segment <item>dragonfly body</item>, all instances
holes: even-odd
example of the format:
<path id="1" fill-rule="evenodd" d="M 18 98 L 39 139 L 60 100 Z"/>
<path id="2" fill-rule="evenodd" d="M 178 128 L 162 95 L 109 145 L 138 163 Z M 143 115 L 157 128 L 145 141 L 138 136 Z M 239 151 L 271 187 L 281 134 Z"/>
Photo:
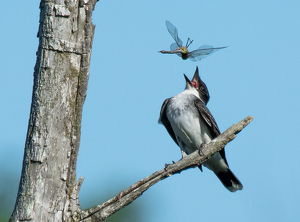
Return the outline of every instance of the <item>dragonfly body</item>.
<path id="1" fill-rule="evenodd" d="M 188 59 L 189 55 L 188 49 L 185 47 L 180 47 L 182 51 L 181 52 L 181 58 L 184 60 Z"/>
<path id="2" fill-rule="evenodd" d="M 171 51 L 167 51 L 163 50 L 159 51 L 164 54 L 173 54 L 175 53 L 179 55 L 184 60 L 188 59 L 189 55 L 188 49 L 187 48 L 183 46 L 184 47 L 179 47 L 178 49 Z"/>
<path id="3" fill-rule="evenodd" d="M 213 48 L 212 46 L 208 45 L 203 45 L 201 46 L 197 49 L 190 52 L 189 53 L 188 48 L 193 41 L 188 38 L 186 45 L 187 46 L 183 46 L 182 40 L 178 37 L 178 31 L 176 27 L 172 25 L 169 21 L 166 21 L 166 25 L 167 29 L 172 37 L 175 41 L 175 43 L 171 44 L 170 47 L 170 51 L 162 50 L 158 52 L 160 52 L 164 54 L 176 54 L 182 58 L 184 60 L 189 59 L 195 62 L 200 60 L 221 49 L 225 48 L 227 47 L 223 47 Z"/>

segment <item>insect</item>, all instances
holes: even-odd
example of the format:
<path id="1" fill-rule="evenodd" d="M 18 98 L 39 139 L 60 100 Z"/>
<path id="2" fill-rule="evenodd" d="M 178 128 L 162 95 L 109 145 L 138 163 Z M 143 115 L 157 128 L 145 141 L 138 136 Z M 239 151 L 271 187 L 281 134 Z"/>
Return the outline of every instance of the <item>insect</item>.
<path id="1" fill-rule="evenodd" d="M 198 48 L 198 49 L 188 52 L 188 48 L 191 44 L 194 41 L 189 38 L 188 38 L 185 46 L 183 46 L 183 42 L 182 41 L 178 36 L 178 32 L 177 28 L 168 21 L 166 21 L 166 25 L 167 29 L 172 37 L 175 41 L 175 43 L 171 44 L 170 47 L 170 51 L 161 50 L 160 52 L 164 54 L 176 54 L 182 58 L 184 60 L 189 59 L 195 62 L 207 57 L 208 56 L 217 51 L 227 47 L 223 47 L 213 48 L 212 46 L 208 45 L 203 45 Z"/>

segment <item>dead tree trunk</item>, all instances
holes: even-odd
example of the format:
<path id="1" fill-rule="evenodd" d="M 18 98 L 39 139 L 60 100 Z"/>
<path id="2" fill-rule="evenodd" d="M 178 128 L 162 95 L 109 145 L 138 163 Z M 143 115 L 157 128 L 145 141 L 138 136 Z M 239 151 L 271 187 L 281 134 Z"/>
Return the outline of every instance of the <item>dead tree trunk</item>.
<path id="1" fill-rule="evenodd" d="M 34 72 L 34 80 L 32 100 L 29 123 L 25 146 L 22 173 L 16 203 L 10 221 L 34 221 L 38 222 L 49 221 L 77 221 L 80 214 L 78 195 L 82 179 L 76 182 L 76 165 L 80 139 L 82 108 L 86 96 L 89 74 L 89 68 L 94 30 L 94 26 L 91 20 L 92 12 L 97 0 L 75 0 L 71 1 L 49 0 L 42 0 L 40 4 L 40 22 L 38 34 L 39 44 Z"/>

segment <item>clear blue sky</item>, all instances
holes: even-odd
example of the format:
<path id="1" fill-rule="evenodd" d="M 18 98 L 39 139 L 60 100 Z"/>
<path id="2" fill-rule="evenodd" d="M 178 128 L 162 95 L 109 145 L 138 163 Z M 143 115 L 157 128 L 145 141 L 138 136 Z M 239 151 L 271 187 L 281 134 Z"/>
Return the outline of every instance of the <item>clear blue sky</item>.
<path id="1" fill-rule="evenodd" d="M 225 189 L 212 172 L 205 168 L 203 174 L 196 168 L 168 178 L 146 191 L 135 203 L 144 205 L 143 221 L 220 221 L 224 222 L 283 221 L 294 221 L 298 219 L 300 200 L 299 152 L 300 94 L 300 1 L 205 1 L 201 0 L 181 1 L 99 1 L 93 14 L 93 22 L 96 26 L 93 46 L 88 93 L 83 112 L 82 133 L 77 175 L 85 177 L 80 197 L 82 207 L 87 208 L 88 199 L 93 199 L 95 204 L 103 201 L 139 180 L 164 167 L 164 163 L 180 160 L 180 150 L 168 135 L 164 127 L 157 122 L 161 105 L 165 99 L 181 92 L 185 86 L 184 73 L 191 78 L 198 64 L 201 77 L 207 85 L 211 96 L 208 106 L 222 131 L 249 115 L 254 116 L 254 121 L 243 130 L 226 148 L 227 159 L 232 170 L 244 185 L 244 190 L 232 194 Z M 22 2 L 8 1 L 1 15 L 1 79 L 0 95 L 2 107 L 0 111 L 0 172 L 2 176 L 6 174 L 20 176 L 31 101 L 34 68 L 38 43 L 37 35 L 39 16 L 39 0 Z M 215 47 L 228 46 L 200 62 L 184 61 L 175 55 L 161 55 L 158 50 L 167 50 L 173 41 L 165 26 L 166 19 L 178 28 L 181 39 L 185 42 L 188 37 L 195 40 L 189 49 L 195 49 L 202 45 L 211 45 Z M 12 194 L 17 193 L 17 182 Z M 0 184 L 3 188 L 4 180 Z"/>

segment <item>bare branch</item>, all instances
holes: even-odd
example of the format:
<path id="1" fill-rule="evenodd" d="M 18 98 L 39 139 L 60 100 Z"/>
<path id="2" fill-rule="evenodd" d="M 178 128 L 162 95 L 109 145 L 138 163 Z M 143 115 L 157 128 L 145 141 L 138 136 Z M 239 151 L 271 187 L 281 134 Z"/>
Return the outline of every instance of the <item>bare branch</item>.
<path id="1" fill-rule="evenodd" d="M 113 198 L 107 201 L 101 205 L 95 206 L 89 209 L 82 211 L 81 217 L 81 221 L 87 222 L 88 221 L 104 221 L 108 217 L 121 209 L 130 203 L 143 194 L 143 192 L 150 188 L 153 185 L 169 176 L 182 172 L 184 170 L 195 167 L 206 161 L 208 159 L 215 153 L 223 149 L 227 143 L 233 140 L 240 131 L 245 127 L 253 120 L 253 116 L 249 116 L 245 118 L 245 119 L 230 127 L 224 132 L 219 136 L 210 142 L 202 147 L 201 152 L 196 151 L 192 154 L 188 155 L 174 164 L 166 165 L 165 169 L 160 170 L 145 178 L 139 181 L 128 188 L 122 191 L 117 195 Z"/>

